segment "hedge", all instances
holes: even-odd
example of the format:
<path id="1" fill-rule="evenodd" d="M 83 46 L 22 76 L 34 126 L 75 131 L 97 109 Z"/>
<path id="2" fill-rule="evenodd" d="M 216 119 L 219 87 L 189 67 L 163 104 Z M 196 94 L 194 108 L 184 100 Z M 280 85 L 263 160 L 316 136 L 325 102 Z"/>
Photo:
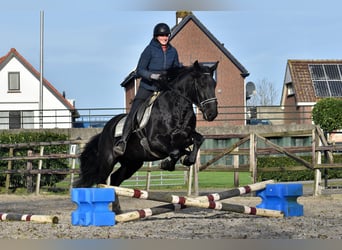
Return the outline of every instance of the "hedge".
<path id="1" fill-rule="evenodd" d="M 21 132 L 17 134 L 2 132 L 0 135 L 0 144 L 13 144 L 17 143 L 40 142 L 47 142 L 68 140 L 67 135 L 59 134 L 48 132 Z M 42 169 L 68 169 L 68 159 L 49 159 L 47 160 L 43 160 L 43 164 Z M 41 186 L 53 186 L 64 179 L 66 175 L 57 174 L 45 175 L 45 174 L 41 176 Z M 26 175 L 20 174 L 11 174 L 10 188 L 16 189 L 17 188 L 26 187 Z M 44 155 L 55 154 L 68 153 L 69 147 L 68 145 L 54 145 L 50 146 L 45 146 L 44 151 Z M 39 154 L 40 150 L 40 146 L 29 146 L 31 147 L 15 148 L 13 152 L 13 156 L 27 156 L 27 151 L 32 150 L 34 154 Z M 26 169 L 27 160 L 17 160 L 12 162 L 12 169 Z M 9 153 L 9 148 L 2 147 L 0 150 L 0 157 L 8 157 Z M 0 161 L 0 170 L 3 171 L 8 169 L 8 161 Z M 6 174 L 0 174 L 0 186 L 5 186 Z M 39 160 L 32 160 L 33 168 L 37 169 Z M 36 185 L 36 178 L 33 178 L 34 185 Z"/>
<path id="2" fill-rule="evenodd" d="M 273 179 L 279 181 L 297 181 L 314 180 L 314 171 L 307 169 L 309 170 L 295 171 L 286 171 L 258 172 L 258 180 Z M 288 157 L 282 157 L 258 157 L 257 162 L 258 168 L 264 168 L 285 167 L 298 166 L 299 164 L 294 160 Z M 327 174 L 328 172 L 328 178 L 331 179 L 338 178 L 342 178 L 342 169 L 328 169 Z M 337 153 L 334 157 L 334 163 L 342 163 L 342 155 L 337 155 Z M 305 161 L 311 162 L 312 160 L 311 156 L 301 156 Z M 322 155 L 322 162 L 326 161 Z"/>

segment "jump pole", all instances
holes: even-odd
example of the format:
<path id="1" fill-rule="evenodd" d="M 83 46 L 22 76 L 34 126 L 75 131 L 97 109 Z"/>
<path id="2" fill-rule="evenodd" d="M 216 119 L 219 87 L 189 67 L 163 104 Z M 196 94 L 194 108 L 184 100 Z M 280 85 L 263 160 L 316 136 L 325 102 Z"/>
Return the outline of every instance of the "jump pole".
<path id="1" fill-rule="evenodd" d="M 178 211 L 182 209 L 186 208 L 186 206 L 178 204 L 174 204 L 170 203 L 171 204 L 168 204 L 157 206 L 150 208 L 141 209 L 117 215 L 115 217 L 116 222 L 120 223 L 127 222 L 144 218 L 151 217 L 151 216 L 165 213 L 170 212 Z"/>
<path id="2" fill-rule="evenodd" d="M 116 222 L 120 223 L 125 222 L 136 220 L 164 213 L 177 211 L 187 207 L 178 204 L 174 204 L 170 204 L 162 205 L 150 208 L 141 209 L 117 215 L 115 216 Z M 271 184 L 275 182 L 272 180 L 256 183 L 234 189 L 216 193 L 209 194 L 205 196 L 196 197 L 195 199 L 206 201 L 215 201 L 230 198 L 235 196 L 239 196 L 245 194 L 255 191 L 261 190 L 265 188 L 267 184 Z M 131 194 L 130 197 L 134 197 Z"/>
<path id="3" fill-rule="evenodd" d="M 26 214 L 6 213 L 0 213 L 0 221 L 29 221 L 41 223 L 49 223 L 58 224 L 59 219 L 58 218 L 57 216 L 39 215 Z"/>
<path id="4" fill-rule="evenodd" d="M 277 210 L 273 210 L 263 209 L 241 205 L 225 203 L 218 202 L 214 200 L 210 200 L 208 196 L 202 196 L 194 198 L 173 195 L 169 193 L 150 193 L 146 191 L 142 190 L 125 188 L 121 187 L 112 186 L 101 184 L 97 186 L 108 188 L 114 188 L 117 195 L 135 198 L 145 199 L 182 205 L 187 206 L 197 207 L 211 209 L 241 213 L 263 216 L 268 217 L 282 217 L 284 216 L 282 212 Z M 218 197 L 221 199 L 226 199 L 227 194 L 226 192 L 216 193 L 219 194 L 226 193 Z M 230 197 L 237 196 L 229 192 Z"/>
<path id="5" fill-rule="evenodd" d="M 136 220 L 164 213 L 176 211 L 186 208 L 186 206 L 178 204 L 174 204 L 170 204 L 162 205 L 150 208 L 141 209 L 117 215 L 116 214 L 115 220 L 120 223 L 125 222 Z M 256 183 L 234 189 L 216 193 L 209 194 L 204 196 L 197 197 L 193 199 L 207 201 L 216 201 L 233 197 L 238 196 L 260 190 L 264 189 L 266 186 L 266 184 L 271 184 L 275 182 L 272 180 Z M 132 195 L 129 197 L 133 197 Z"/>

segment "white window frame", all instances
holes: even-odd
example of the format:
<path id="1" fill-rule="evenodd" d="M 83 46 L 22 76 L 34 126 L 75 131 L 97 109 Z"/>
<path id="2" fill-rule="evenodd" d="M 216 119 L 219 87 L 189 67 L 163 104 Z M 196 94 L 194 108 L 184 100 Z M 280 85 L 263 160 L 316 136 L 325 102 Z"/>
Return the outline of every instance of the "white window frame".
<path id="1" fill-rule="evenodd" d="M 20 90 L 20 72 L 8 72 L 8 92 L 19 92 Z M 12 78 L 15 77 L 17 78 Z M 17 82 L 12 82 L 15 81 Z"/>

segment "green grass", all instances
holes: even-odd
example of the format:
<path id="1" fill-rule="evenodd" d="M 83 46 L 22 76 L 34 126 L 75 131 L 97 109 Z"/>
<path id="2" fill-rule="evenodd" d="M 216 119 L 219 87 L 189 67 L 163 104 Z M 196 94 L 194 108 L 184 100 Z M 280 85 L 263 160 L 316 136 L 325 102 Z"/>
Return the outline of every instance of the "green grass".
<path id="1" fill-rule="evenodd" d="M 198 172 L 199 182 L 199 189 L 222 188 L 228 189 L 234 187 L 234 174 L 231 172 L 204 172 Z M 183 185 L 181 180 L 179 180 L 184 173 L 184 171 L 178 171 L 172 172 L 162 171 L 163 175 L 163 185 L 160 185 L 160 180 L 156 180 L 152 176 L 150 190 L 187 190 L 188 186 L 187 181 Z M 48 194 L 48 193 L 55 194 L 69 194 L 68 190 L 70 183 L 70 179 L 66 178 L 65 180 L 60 182 L 55 185 L 56 192 L 48 191 L 48 187 L 42 187 L 41 193 Z M 146 178 L 146 172 L 139 172 L 139 176 L 143 179 L 139 181 L 139 185 L 131 181 L 129 182 L 125 182 L 121 185 L 132 188 L 145 189 L 146 187 L 146 181 L 144 177 Z M 246 172 L 240 172 L 239 175 L 239 186 L 242 186 L 253 183 L 251 181 L 250 173 Z M 15 194 L 26 194 L 26 188 L 18 188 L 15 192 Z M 0 194 L 5 193 L 4 187 L 0 187 Z M 157 170 L 152 174 L 157 176 L 161 174 Z M 177 173 L 177 177 L 173 176 Z M 174 178 L 178 178 L 177 180 L 173 180 Z"/>
<path id="2" fill-rule="evenodd" d="M 230 172 L 199 172 L 199 188 L 230 188 L 234 187 L 234 173 Z M 251 181 L 250 173 L 246 172 L 243 172 L 239 173 L 239 186 L 242 186 L 253 183 Z"/>
<path id="3" fill-rule="evenodd" d="M 199 177 L 199 188 L 234 188 L 234 173 L 230 172 L 199 172 L 198 179 Z M 183 171 L 167 172 L 163 171 L 163 185 L 160 185 L 160 180 L 151 179 L 151 184 L 150 189 L 153 190 L 171 189 L 176 190 L 185 189 L 189 188 L 187 183 L 183 184 L 176 184 L 182 182 L 179 180 L 171 180 L 174 178 L 174 174 L 181 176 L 183 175 Z M 239 175 L 239 186 L 242 186 L 253 183 L 251 181 L 250 173 L 246 172 L 240 172 Z M 121 185 L 128 187 L 145 188 L 146 182 L 142 181 L 135 183 L 131 181 L 126 181 Z M 159 176 L 160 173 L 156 171 L 153 174 Z M 142 172 L 141 176 L 145 176 Z"/>

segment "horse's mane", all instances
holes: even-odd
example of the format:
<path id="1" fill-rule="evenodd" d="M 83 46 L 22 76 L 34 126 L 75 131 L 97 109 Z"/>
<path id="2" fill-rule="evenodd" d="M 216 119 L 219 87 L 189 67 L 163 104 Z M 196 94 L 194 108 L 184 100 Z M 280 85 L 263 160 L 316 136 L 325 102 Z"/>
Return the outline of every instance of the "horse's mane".
<path id="1" fill-rule="evenodd" d="M 166 71 L 165 75 L 168 81 L 168 82 L 172 82 L 177 78 L 179 78 L 188 73 L 192 71 L 194 67 L 192 66 L 183 66 L 179 67 L 175 67 L 171 68 Z"/>

